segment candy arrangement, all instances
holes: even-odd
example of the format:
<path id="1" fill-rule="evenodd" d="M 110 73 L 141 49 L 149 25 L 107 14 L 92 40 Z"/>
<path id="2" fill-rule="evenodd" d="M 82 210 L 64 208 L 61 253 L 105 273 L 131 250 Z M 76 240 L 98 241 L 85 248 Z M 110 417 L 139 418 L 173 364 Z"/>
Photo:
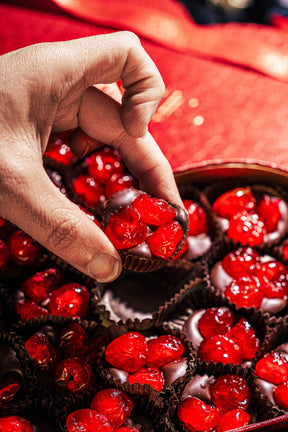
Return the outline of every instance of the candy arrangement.
<path id="1" fill-rule="evenodd" d="M 104 285 L 85 276 L 43 248 L 33 238 L 0 217 L 0 430 L 20 432 L 161 432 L 225 432 L 249 425 L 257 427 L 265 422 L 278 422 L 279 430 L 284 430 L 288 421 L 288 313 L 288 197 L 281 185 L 236 177 L 197 185 L 193 182 L 178 183 L 184 208 L 142 191 L 117 151 L 100 143 L 95 151 L 81 159 L 73 155 L 68 145 L 71 131 L 50 136 L 50 146 L 43 159 L 45 168 L 51 180 L 67 198 L 73 201 L 106 234 L 120 254 L 124 271 L 116 281 Z"/>

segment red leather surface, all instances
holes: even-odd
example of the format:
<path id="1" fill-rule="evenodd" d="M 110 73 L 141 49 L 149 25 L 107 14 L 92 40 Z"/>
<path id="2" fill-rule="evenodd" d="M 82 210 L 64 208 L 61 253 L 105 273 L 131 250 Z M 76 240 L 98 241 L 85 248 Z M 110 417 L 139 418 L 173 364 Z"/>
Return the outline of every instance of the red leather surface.
<path id="1" fill-rule="evenodd" d="M 195 56 L 182 54 L 157 45 L 142 38 L 143 44 L 157 65 L 165 81 L 167 92 L 151 124 L 150 129 L 169 160 L 175 172 L 216 162 L 239 161 L 255 162 L 288 170 L 288 85 L 254 71 L 218 61 L 206 60 Z M 87 23 L 67 15 L 55 14 L 0 4 L 0 47 L 1 53 L 37 42 L 62 40 L 113 31 L 113 29 Z M 239 36 L 254 40 L 264 41 L 270 48 L 273 55 L 273 46 L 280 46 L 288 50 L 288 38 L 285 32 L 273 28 L 254 25 L 235 25 L 235 30 Z"/>

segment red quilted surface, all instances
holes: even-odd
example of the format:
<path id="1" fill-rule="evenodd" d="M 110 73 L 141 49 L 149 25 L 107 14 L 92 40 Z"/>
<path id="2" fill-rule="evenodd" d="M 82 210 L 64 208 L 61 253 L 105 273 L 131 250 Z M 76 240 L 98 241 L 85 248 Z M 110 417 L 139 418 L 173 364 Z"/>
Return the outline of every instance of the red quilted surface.
<path id="1" fill-rule="evenodd" d="M 257 162 L 279 167 L 288 171 L 288 84 L 271 78 L 254 71 L 235 66 L 230 64 L 175 52 L 146 40 L 142 39 L 143 44 L 158 66 L 166 84 L 167 92 L 149 128 L 173 166 L 174 171 L 181 171 L 187 168 L 196 167 L 212 162 L 227 161 L 244 161 Z M 0 47 L 1 53 L 26 45 L 38 42 L 63 40 L 101 33 L 115 30 L 82 21 L 65 14 L 55 14 L 13 6 L 2 3 L 0 7 Z M 276 29 L 251 25 L 230 24 L 240 38 L 263 41 L 271 48 L 271 56 L 275 45 L 288 49 L 288 35 Z"/>

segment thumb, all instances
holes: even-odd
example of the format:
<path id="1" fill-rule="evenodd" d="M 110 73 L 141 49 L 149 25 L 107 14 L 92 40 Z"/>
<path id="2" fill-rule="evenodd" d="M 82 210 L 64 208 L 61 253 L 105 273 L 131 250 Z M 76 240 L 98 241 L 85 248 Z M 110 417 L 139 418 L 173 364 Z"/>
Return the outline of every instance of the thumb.
<path id="1" fill-rule="evenodd" d="M 53 184 L 42 167 L 30 170 L 30 175 L 21 179 L 21 191 L 17 191 L 17 197 L 14 189 L 9 192 L 9 205 L 2 214 L 8 219 L 31 236 L 46 248 L 60 257 L 77 269 L 100 282 L 107 282 L 116 279 L 121 271 L 121 260 L 117 252 L 102 230 L 76 205 L 67 199 Z"/>

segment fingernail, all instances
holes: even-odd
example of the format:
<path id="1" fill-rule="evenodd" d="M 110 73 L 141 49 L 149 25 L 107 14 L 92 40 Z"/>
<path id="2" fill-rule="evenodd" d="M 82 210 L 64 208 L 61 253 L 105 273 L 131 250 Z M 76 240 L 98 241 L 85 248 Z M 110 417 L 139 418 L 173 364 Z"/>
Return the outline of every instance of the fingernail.
<path id="1" fill-rule="evenodd" d="M 114 256 L 102 253 L 98 255 L 89 263 L 88 267 L 88 271 L 94 279 L 95 279 L 99 282 L 108 282 L 113 280 L 120 274 L 121 268 L 121 263 L 119 258 L 119 260 Z"/>

